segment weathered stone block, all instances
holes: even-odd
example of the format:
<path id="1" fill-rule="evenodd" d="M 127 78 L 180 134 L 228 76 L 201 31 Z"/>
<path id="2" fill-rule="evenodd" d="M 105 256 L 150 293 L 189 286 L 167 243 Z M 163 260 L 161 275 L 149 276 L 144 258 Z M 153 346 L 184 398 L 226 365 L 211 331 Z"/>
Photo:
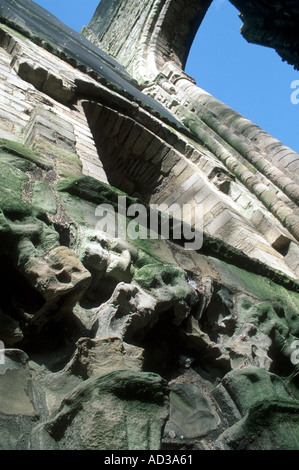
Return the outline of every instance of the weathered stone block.
<path id="1" fill-rule="evenodd" d="M 51 449 L 56 450 L 74 450 L 79 448 L 83 450 L 160 450 L 160 438 L 168 413 L 166 401 L 168 392 L 166 383 L 158 376 L 154 374 L 129 371 L 115 371 L 108 374 L 94 376 L 86 380 L 64 399 L 58 411 L 45 423 L 37 426 L 33 431 L 30 449 L 35 450 Z"/>

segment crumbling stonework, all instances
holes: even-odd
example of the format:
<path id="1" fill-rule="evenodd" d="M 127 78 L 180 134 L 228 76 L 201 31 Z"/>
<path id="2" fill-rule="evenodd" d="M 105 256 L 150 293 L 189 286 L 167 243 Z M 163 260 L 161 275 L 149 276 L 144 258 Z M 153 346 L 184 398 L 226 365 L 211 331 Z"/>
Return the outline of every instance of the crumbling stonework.
<path id="1" fill-rule="evenodd" d="M 83 38 L 29 0 L 2 0 L 0 7 L 0 241 L 0 338 L 6 350 L 0 365 L 0 449 L 103 450 L 298 449 L 298 369 L 296 349 L 299 336 L 299 268 L 298 155 L 200 88 L 183 71 L 188 49 L 211 1 L 154 0 L 141 3 L 134 0 L 101 1 L 89 26 L 83 29 Z M 203 223 L 192 228 L 203 231 L 203 247 L 187 251 L 183 240 L 175 238 L 176 217 L 171 218 L 169 237 L 117 237 L 99 227 L 99 206 L 105 204 L 118 213 L 118 223 L 129 226 L 135 215 L 120 211 L 119 199 L 131 207 L 141 203 L 148 215 L 153 204 L 163 207 L 164 217 L 173 204 L 202 207 Z"/>
<path id="2" fill-rule="evenodd" d="M 240 11 L 243 22 L 241 30 L 243 36 L 248 42 L 262 45 L 274 48 L 283 60 L 293 65 L 295 69 L 299 70 L 299 56 L 298 52 L 299 38 L 297 25 L 299 12 L 299 7 L 297 2 L 292 0 L 280 0 L 272 1 L 268 0 L 264 1 L 262 5 L 256 0 L 246 1 L 230 0 Z"/>

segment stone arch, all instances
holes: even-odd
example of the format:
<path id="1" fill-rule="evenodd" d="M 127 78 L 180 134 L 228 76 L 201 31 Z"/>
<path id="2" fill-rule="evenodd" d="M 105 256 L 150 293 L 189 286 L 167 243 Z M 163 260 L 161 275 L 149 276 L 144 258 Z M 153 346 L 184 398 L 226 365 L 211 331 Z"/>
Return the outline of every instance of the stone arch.
<path id="1" fill-rule="evenodd" d="M 252 195 L 260 201 L 268 213 L 279 221 L 295 239 L 299 240 L 299 214 L 298 209 L 299 189 L 296 171 L 299 167 L 299 155 L 244 117 L 197 86 L 192 78 L 184 73 L 183 66 L 195 35 L 212 0 L 148 0 L 141 5 L 138 0 L 114 0 L 113 5 L 107 0 L 102 0 L 89 25 L 83 33 L 127 69 L 142 89 L 143 93 L 152 97 L 166 108 L 198 138 L 202 141 L 214 157 L 222 163 L 228 172 L 250 191 Z"/>
<path id="2" fill-rule="evenodd" d="M 153 81 L 164 68 L 166 63 L 171 62 L 172 66 L 176 68 L 177 72 L 182 72 L 186 62 L 190 48 L 199 27 L 212 0 L 153 0 L 141 3 L 137 0 L 116 0 L 112 3 L 108 0 L 102 0 L 99 5 L 88 27 L 83 29 L 83 34 L 98 45 L 127 68 L 138 81 L 144 83 Z"/>
<path id="3" fill-rule="evenodd" d="M 179 71 L 184 69 L 189 51 L 197 31 L 207 11 L 213 0 L 150 0 L 142 2 L 138 0 L 101 0 L 87 28 L 83 28 L 83 34 L 98 45 L 125 66 L 140 83 L 153 80 L 169 61 Z M 298 69 L 299 65 L 298 52 L 299 37 L 297 28 L 299 9 L 293 0 L 278 0 L 274 2 L 270 0 L 261 1 L 255 0 L 229 0 L 239 10 L 243 24 L 241 32 L 245 39 L 249 42 L 274 48 L 281 57 Z"/>
<path id="4" fill-rule="evenodd" d="M 147 200 L 149 194 L 154 190 L 160 175 L 160 168 L 158 164 L 159 158 L 165 151 L 164 147 L 165 143 L 133 118 L 125 114 L 119 112 L 109 107 L 93 101 L 84 101 L 82 104 L 100 157 L 109 183 L 113 186 L 118 188 L 130 195 L 141 195 L 142 199 Z M 152 161 L 156 157 L 157 164 Z"/>

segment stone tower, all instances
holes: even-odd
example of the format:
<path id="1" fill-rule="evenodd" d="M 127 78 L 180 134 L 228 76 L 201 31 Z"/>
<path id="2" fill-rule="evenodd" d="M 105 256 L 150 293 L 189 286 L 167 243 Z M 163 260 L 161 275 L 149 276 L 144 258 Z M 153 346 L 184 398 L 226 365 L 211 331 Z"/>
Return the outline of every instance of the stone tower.
<path id="1" fill-rule="evenodd" d="M 30 0 L 2 0 L 0 7 L 0 183 L 0 265 L 2 294 L 0 302 L 0 387 L 0 449 L 194 450 L 207 449 L 298 449 L 299 239 L 299 155 L 201 88 L 183 71 L 189 50 L 211 0 L 102 0 L 88 26 L 79 35 Z M 244 23 L 242 33 L 250 41 L 274 47 L 283 59 L 298 67 L 297 5 L 291 1 L 233 2 L 240 9 Z"/>

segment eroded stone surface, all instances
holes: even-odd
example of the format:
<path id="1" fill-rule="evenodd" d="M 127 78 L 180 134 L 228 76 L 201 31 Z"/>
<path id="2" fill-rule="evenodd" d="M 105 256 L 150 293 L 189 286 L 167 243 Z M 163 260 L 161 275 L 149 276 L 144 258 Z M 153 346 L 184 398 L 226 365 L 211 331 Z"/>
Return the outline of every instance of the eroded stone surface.
<path id="1" fill-rule="evenodd" d="M 31 449 L 42 450 L 46 449 L 59 450 L 67 449 L 74 450 L 79 448 L 83 450 L 159 450 L 161 431 L 168 413 L 165 401 L 166 395 L 166 385 L 160 377 L 153 374 L 129 371 L 114 371 L 109 374 L 96 376 L 86 380 L 72 391 L 63 401 L 58 411 L 52 419 L 36 427 L 32 435 Z"/>

